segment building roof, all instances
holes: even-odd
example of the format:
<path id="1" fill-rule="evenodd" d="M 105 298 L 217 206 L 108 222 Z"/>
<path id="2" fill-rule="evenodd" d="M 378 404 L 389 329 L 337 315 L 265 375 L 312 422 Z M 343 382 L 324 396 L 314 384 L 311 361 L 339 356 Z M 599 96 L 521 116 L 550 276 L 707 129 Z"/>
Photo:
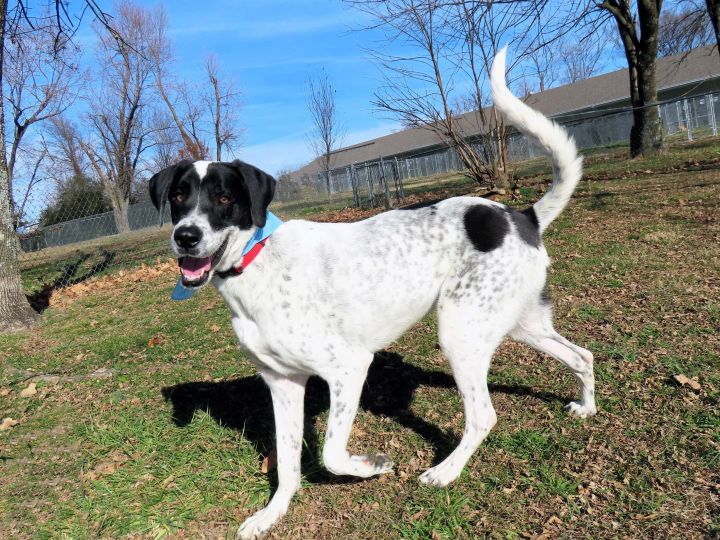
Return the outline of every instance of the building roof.
<path id="1" fill-rule="evenodd" d="M 525 101 L 532 107 L 551 117 L 560 117 L 594 109 L 605 109 L 614 104 L 626 104 L 629 100 L 628 69 L 623 69 L 550 89 L 532 95 Z M 367 161 L 376 160 L 381 156 L 394 156 L 420 152 L 424 148 L 434 147 L 443 142 L 431 130 L 422 128 L 411 128 L 333 151 L 331 167 L 337 168 Z M 720 56 L 714 46 L 695 49 L 690 52 L 658 59 L 656 81 L 658 92 L 689 86 L 699 83 L 720 76 Z M 467 137 L 478 133 L 482 130 L 476 112 L 470 112 L 457 117 Z M 315 159 L 294 173 L 293 177 L 311 174 L 321 171 L 320 160 Z"/>

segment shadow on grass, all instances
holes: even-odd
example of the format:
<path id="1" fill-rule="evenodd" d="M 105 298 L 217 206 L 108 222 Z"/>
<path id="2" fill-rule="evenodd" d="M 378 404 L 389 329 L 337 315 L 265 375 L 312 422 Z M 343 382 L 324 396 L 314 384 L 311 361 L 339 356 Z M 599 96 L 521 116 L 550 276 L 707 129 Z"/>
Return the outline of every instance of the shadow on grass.
<path id="1" fill-rule="evenodd" d="M 241 431 L 261 455 L 266 455 L 275 446 L 272 404 L 269 391 L 260 376 L 250 376 L 235 380 L 218 382 L 189 382 L 163 388 L 162 396 L 173 405 L 173 422 L 182 428 L 191 422 L 196 411 L 205 411 L 223 426 Z M 400 355 L 384 351 L 377 354 L 370 368 L 361 398 L 360 407 L 373 414 L 391 418 L 401 425 L 416 432 L 435 447 L 434 464 L 438 463 L 448 455 L 460 441 L 454 433 L 445 431 L 415 415 L 410 409 L 413 394 L 418 387 L 454 388 L 455 383 L 451 375 L 441 371 L 429 371 L 404 363 Z M 319 377 L 311 377 L 306 388 L 303 469 L 306 478 L 311 482 L 327 484 L 361 481 L 350 477 L 337 477 L 327 472 L 320 464 L 320 441 L 314 426 L 316 417 L 329 408 L 329 394 L 327 384 Z M 551 393 L 539 392 L 527 387 L 496 384 L 490 386 L 490 391 L 522 396 L 531 396 L 547 402 L 563 402 L 562 398 Z M 276 479 L 271 478 L 272 487 L 276 488 Z"/>
<path id="2" fill-rule="evenodd" d="M 50 300 L 54 291 L 60 288 L 70 286 L 84 281 L 108 268 L 114 261 L 116 253 L 103 250 L 103 259 L 98 263 L 94 265 L 81 275 L 77 275 L 80 268 L 85 261 L 90 257 L 89 253 L 83 254 L 76 260 L 64 266 L 59 275 L 52 283 L 43 285 L 41 289 L 30 295 L 26 295 L 29 303 L 37 313 L 41 313 L 49 306 Z"/>

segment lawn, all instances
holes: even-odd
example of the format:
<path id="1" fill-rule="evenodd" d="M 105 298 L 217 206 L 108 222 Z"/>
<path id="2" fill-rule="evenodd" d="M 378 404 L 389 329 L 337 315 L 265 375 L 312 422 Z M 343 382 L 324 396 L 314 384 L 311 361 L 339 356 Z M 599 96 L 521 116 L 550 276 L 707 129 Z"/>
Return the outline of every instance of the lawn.
<path id="1" fill-rule="evenodd" d="M 599 415 L 586 421 L 567 417 L 562 406 L 576 394 L 572 376 L 553 360 L 509 340 L 497 351 L 489 379 L 499 422 L 456 483 L 443 490 L 419 485 L 417 475 L 446 456 L 462 435 L 462 405 L 447 366 L 437 346 L 434 316 L 429 316 L 375 358 L 351 439 L 351 453 L 384 451 L 397 463 L 393 474 L 360 482 L 327 474 L 318 460 L 329 402 L 325 383 L 312 379 L 307 392 L 303 485 L 272 539 L 381 538 L 431 539 L 480 538 L 720 538 L 720 170 L 720 144 L 717 140 L 676 147 L 659 159 L 628 162 L 616 148 L 589 156 L 587 180 L 582 182 L 569 208 L 550 228 L 544 238 L 553 261 L 550 286 L 559 332 L 595 353 Z M 238 524 L 267 501 L 276 483 L 274 471 L 264 472 L 264 459 L 273 448 L 272 412 L 268 392 L 235 345 L 226 308 L 214 290 L 205 290 L 188 302 L 169 301 L 177 270 L 171 260 L 148 264 L 120 266 L 53 295 L 40 327 L 31 333 L 0 337 L 0 415 L 18 423 L 0 432 L 0 538 L 231 538 Z M 520 165 L 519 207 L 537 198 L 541 182 L 549 177 L 546 164 L 535 162 Z M 441 196 L 473 188 L 459 179 L 422 196 Z M 315 218 L 343 219 L 359 213 L 336 211 Z"/>

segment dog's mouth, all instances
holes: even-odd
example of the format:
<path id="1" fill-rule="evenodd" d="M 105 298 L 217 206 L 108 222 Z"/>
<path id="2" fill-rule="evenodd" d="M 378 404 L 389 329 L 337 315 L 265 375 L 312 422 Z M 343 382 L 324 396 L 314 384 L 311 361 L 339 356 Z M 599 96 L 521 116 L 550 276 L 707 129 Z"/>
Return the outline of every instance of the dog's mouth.
<path id="1" fill-rule="evenodd" d="M 204 257 L 183 256 L 178 259 L 178 263 L 180 268 L 182 281 L 183 286 L 190 288 L 199 288 L 207 283 L 215 266 L 220 260 L 227 246 L 228 240 L 226 239 L 217 251 L 210 256 Z"/>

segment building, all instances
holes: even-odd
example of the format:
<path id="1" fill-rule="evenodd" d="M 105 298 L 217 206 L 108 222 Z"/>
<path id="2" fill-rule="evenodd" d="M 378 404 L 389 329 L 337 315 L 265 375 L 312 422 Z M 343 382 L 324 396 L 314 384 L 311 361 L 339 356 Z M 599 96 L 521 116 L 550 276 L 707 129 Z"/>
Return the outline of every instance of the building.
<path id="1" fill-rule="evenodd" d="M 627 140 L 632 122 L 629 95 L 629 81 L 627 68 L 554 88 L 529 96 L 527 103 L 568 128 L 580 148 L 604 145 Z M 686 132 L 691 136 L 694 128 L 706 126 L 716 135 L 715 110 L 720 117 L 720 57 L 715 47 L 704 47 L 679 55 L 657 59 L 657 85 L 662 117 L 667 133 Z M 430 130 L 415 127 L 340 149 L 332 153 L 332 191 L 349 191 L 349 168 L 382 162 L 396 163 L 394 174 L 398 174 L 403 178 L 428 175 L 463 168 L 456 155 Z M 533 148 L 517 133 L 509 138 L 508 145 L 510 159 L 533 157 Z M 475 111 L 457 117 L 463 132 L 469 139 L 483 131 Z M 292 178 L 300 180 L 315 180 L 322 171 L 320 160 L 316 159 L 293 173 Z"/>

